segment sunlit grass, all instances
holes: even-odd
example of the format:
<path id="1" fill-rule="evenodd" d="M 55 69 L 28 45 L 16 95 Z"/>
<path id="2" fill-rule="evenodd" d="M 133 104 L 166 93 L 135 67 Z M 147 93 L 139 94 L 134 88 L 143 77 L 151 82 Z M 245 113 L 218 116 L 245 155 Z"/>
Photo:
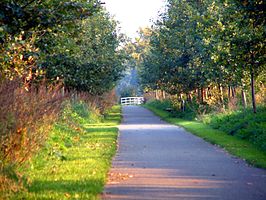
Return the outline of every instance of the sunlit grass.
<path id="1" fill-rule="evenodd" d="M 260 149 L 250 142 L 227 134 L 224 132 L 214 129 L 207 125 L 201 122 L 196 121 L 192 121 L 176 118 L 171 117 L 169 113 L 165 111 L 156 108 L 148 105 L 144 106 L 149 109 L 166 121 L 173 124 L 184 127 L 188 131 L 196 135 L 213 144 L 218 145 L 223 148 L 230 153 L 236 156 L 245 160 L 250 164 L 262 168 L 266 168 L 266 155 L 264 151 Z"/>
<path id="2" fill-rule="evenodd" d="M 30 180 L 28 191 L 15 196 L 13 199 L 98 199 L 98 195 L 102 192 L 105 183 L 108 170 L 110 168 L 111 160 L 116 151 L 117 130 L 116 126 L 121 120 L 120 106 L 114 106 L 99 123 L 85 123 L 85 120 L 79 116 L 80 120 L 77 127 L 68 126 L 69 124 L 65 122 L 60 122 L 56 124 L 47 143 L 43 149 L 34 159 L 31 163 L 31 168 L 27 174 Z"/>

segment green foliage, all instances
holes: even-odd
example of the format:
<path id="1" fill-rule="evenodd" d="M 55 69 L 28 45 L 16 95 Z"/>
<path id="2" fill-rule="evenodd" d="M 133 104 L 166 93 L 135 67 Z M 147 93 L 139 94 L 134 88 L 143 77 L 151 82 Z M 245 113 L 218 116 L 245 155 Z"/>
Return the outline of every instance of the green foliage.
<path id="1" fill-rule="evenodd" d="M 50 1 L 46 0 L 40 2 L 35 0 L 20 0 L 16 1 L 8 0 L 3 0 L 0 5 L 1 7 L 1 11 L 0 18 L 1 16 L 2 34 L 6 31 L 8 34 L 14 35 L 23 31 L 37 30 L 39 31 L 43 30 L 47 30 L 47 28 L 53 28 L 58 25 L 62 24 L 87 17 L 96 11 L 95 5 L 99 2 L 93 0 L 88 2 L 81 0 L 74 2 L 66 0 L 54 0 Z M 1 37 L 2 42 L 5 38 Z"/>
<path id="2" fill-rule="evenodd" d="M 248 141 L 254 144 L 259 148 L 266 151 L 266 128 L 265 130 L 266 122 L 266 107 L 259 107 L 256 114 L 252 113 L 250 108 L 246 110 L 227 111 L 227 112 L 218 113 L 210 107 L 191 102 L 192 103 L 185 106 L 187 107 L 185 111 L 180 110 L 175 107 L 173 101 L 168 100 L 164 101 L 159 101 L 157 100 L 148 102 L 148 107 L 151 107 L 166 111 L 168 107 L 172 109 L 168 116 L 175 118 L 180 118 L 186 120 L 192 120 L 201 121 L 214 129 L 217 129 L 229 135 L 235 136 Z M 210 108 L 207 111 L 206 108 Z"/>
<path id="3" fill-rule="evenodd" d="M 266 122 L 266 107 L 259 107 L 256 115 L 248 110 L 242 110 L 225 113 L 213 114 L 205 117 L 204 122 L 208 124 L 212 127 L 220 130 L 227 133 L 227 134 L 234 135 L 243 139 L 249 140 L 251 142 L 255 144 L 264 150 L 266 150 L 266 128 L 265 130 Z"/>
<path id="4" fill-rule="evenodd" d="M 36 60 L 39 60 L 40 49 L 36 47 L 36 43 L 44 38 L 49 32 L 58 31 L 58 27 L 66 27 L 75 21 L 79 21 L 89 17 L 92 13 L 97 12 L 98 6 L 94 7 L 98 2 L 93 0 L 89 2 L 80 0 L 80 1 L 73 2 L 66 0 L 61 1 L 55 0 L 50 1 L 46 0 L 41 2 L 34 0 L 12 1 L 14 0 L 3 0 L 0 4 L 1 9 L 0 12 L 0 61 L 1 65 L 0 69 L 2 78 L 12 78 L 17 75 L 22 76 L 26 76 L 29 72 L 40 74 L 36 70 Z"/>
<path id="5" fill-rule="evenodd" d="M 65 102 L 64 110 L 63 110 L 62 114 L 62 118 L 63 120 L 67 120 L 69 124 L 73 124 L 75 126 L 81 123 L 98 123 L 101 119 L 101 117 L 99 113 L 100 112 L 95 109 L 94 109 L 87 104 L 81 101 L 77 102 L 69 103 L 71 102 Z"/>
<path id="6" fill-rule="evenodd" d="M 154 25 L 150 34 L 140 35 L 140 41 L 150 44 L 142 52 L 141 60 L 139 64 L 142 84 L 144 88 L 151 89 L 160 89 L 174 95 L 186 94 L 190 94 L 203 88 L 223 87 L 230 86 L 246 88 L 250 84 L 253 89 L 254 79 L 260 75 L 265 73 L 265 14 L 263 10 L 264 3 L 260 0 L 254 1 L 211 1 L 209 0 L 203 1 L 168 0 L 167 9 L 161 14 L 159 19 Z M 220 93 L 217 99 L 221 98 L 219 104 L 224 104 Z M 253 104 L 255 104 L 255 99 L 253 94 Z M 142 47 L 140 43 L 139 48 Z"/>
<path id="7" fill-rule="evenodd" d="M 128 86 L 128 87 L 122 89 L 121 88 L 119 92 L 121 93 L 119 95 L 122 97 L 132 97 L 137 96 L 137 93 L 136 88 L 135 88 L 132 86 Z"/>
<path id="8" fill-rule="evenodd" d="M 64 111 L 63 111 L 59 121 L 55 123 L 47 141 L 39 153 L 34 157 L 30 163 L 30 169 L 22 169 L 28 178 L 28 182 L 27 191 L 23 191 L 14 194 L 11 198 L 18 199 L 98 199 L 98 195 L 102 192 L 105 183 L 108 170 L 111 164 L 111 160 L 116 150 L 116 142 L 118 129 L 115 126 L 121 121 L 121 108 L 116 106 L 106 111 L 104 119 L 94 109 L 82 102 L 66 102 Z"/>
<path id="9" fill-rule="evenodd" d="M 121 76 L 123 71 L 122 60 L 123 62 L 123 54 L 121 50 L 117 50 L 120 42 L 119 37 L 116 32 L 116 22 L 111 19 L 108 14 L 102 11 L 77 24 L 69 31 L 65 33 L 64 30 L 59 30 L 59 33 L 51 33 L 46 40 L 49 41 L 53 40 L 54 36 L 57 36 L 57 39 L 53 41 L 54 45 L 48 48 L 44 47 L 45 53 L 43 56 L 41 65 L 47 72 L 47 78 L 53 81 L 59 78 L 63 80 L 66 87 L 69 88 L 73 88 L 80 91 L 86 91 L 92 94 L 101 94 L 113 88 L 115 84 Z M 47 56 L 47 50 L 49 53 Z"/>
<path id="10" fill-rule="evenodd" d="M 165 110 L 169 108 L 172 109 L 174 109 L 172 102 L 169 100 L 162 101 L 156 100 L 152 100 L 154 101 L 149 101 L 148 104 L 149 105 L 156 108 L 163 110 Z"/>
<path id="11" fill-rule="evenodd" d="M 98 0 L 92 0 L 88 1 L 82 0 L 75 1 L 65 0 L 61 1 L 57 0 L 46 0 L 42 1 L 32 0 L 21 1 L 5 0 L 0 3 L 1 10 L 0 15 L 0 70 L 1 74 L 0 81 L 4 79 L 12 79 L 17 76 L 22 77 L 23 82 L 27 88 L 31 87 L 32 83 L 37 83 L 43 79 L 53 84 L 57 83 L 61 80 L 64 84 L 65 88 L 88 92 L 91 94 L 101 94 L 112 89 L 121 76 L 123 69 L 122 63 L 124 59 L 124 55 L 122 50 L 118 48 L 123 39 L 116 31 L 117 24 L 109 15 Z"/>
<path id="12" fill-rule="evenodd" d="M 203 105 L 199 104 L 195 101 L 189 102 L 191 103 L 186 102 L 185 106 L 185 110 L 182 110 L 181 105 L 181 103 L 175 99 L 171 99 L 173 100 L 164 100 L 162 101 L 158 100 L 150 101 L 148 104 L 159 109 L 164 110 L 169 110 L 170 107 L 171 111 L 169 112 L 172 117 L 175 117 L 190 120 L 200 119 L 202 116 L 203 115 L 211 112 L 212 110 L 212 108 L 208 105 Z"/>
<path id="13" fill-rule="evenodd" d="M 229 135 L 235 136 L 248 141 L 252 143 L 262 150 L 266 151 L 266 133 L 265 129 L 266 123 L 266 111 L 265 107 L 259 107 L 257 113 L 257 114 L 252 113 L 251 109 L 245 110 L 241 110 L 219 113 L 215 112 L 214 110 L 210 109 L 206 111 L 206 106 L 202 106 L 198 104 L 194 103 L 187 105 L 187 109 L 185 111 L 179 110 L 174 106 L 173 101 L 165 100 L 167 101 L 159 101 L 157 100 L 148 102 L 148 107 L 156 108 L 157 109 L 166 111 L 168 107 L 173 109 L 169 112 L 168 116 L 175 118 L 179 118 L 187 120 L 192 120 L 201 121 L 214 129 L 217 129 Z"/>
<path id="14" fill-rule="evenodd" d="M 136 69 L 130 66 L 127 66 L 127 69 L 124 74 L 124 77 L 121 79 L 116 87 L 116 92 L 118 96 L 122 97 L 139 96 L 142 94 L 141 89 L 140 91 L 139 77 L 138 73 Z"/>

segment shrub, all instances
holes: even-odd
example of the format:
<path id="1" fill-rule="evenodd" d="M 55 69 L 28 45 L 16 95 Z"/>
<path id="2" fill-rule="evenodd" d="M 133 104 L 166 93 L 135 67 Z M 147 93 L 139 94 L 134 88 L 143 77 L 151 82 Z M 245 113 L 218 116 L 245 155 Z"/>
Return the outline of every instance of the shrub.
<path id="1" fill-rule="evenodd" d="M 0 86 L 0 146 L 1 144 L 0 153 L 0 157 L 1 161 L 0 166 L 0 191 L 16 191 L 22 188 L 22 184 L 23 174 L 18 173 L 17 168 L 22 165 L 31 158 L 31 157 L 40 147 L 44 142 L 51 126 L 58 114 L 63 100 L 67 96 L 61 96 L 60 87 L 49 87 L 43 83 L 36 88 L 32 87 L 30 91 L 28 91 L 20 85 L 20 81 L 17 79 L 15 80 L 3 82 Z"/>
<path id="2" fill-rule="evenodd" d="M 147 103 L 153 107 L 163 110 L 166 110 L 168 108 L 174 109 L 174 108 L 170 100 L 158 101 L 160 100 L 152 100 L 154 101 L 150 101 Z"/>
<path id="3" fill-rule="evenodd" d="M 218 112 L 210 106 L 206 105 L 200 105 L 193 101 L 189 104 L 186 105 L 186 110 L 183 112 L 177 109 L 170 100 L 164 101 L 160 101 L 159 100 L 147 102 L 150 106 L 161 110 L 165 110 L 167 108 L 172 108 L 171 116 L 174 117 L 181 118 L 189 120 L 199 120 L 215 129 L 218 129 L 230 135 L 236 136 L 249 141 L 253 143 L 261 149 L 266 151 L 266 107 L 258 107 L 256 114 L 253 113 L 251 109 L 243 110 L 238 110 L 232 111 L 228 110 L 224 112 Z"/>
<path id="4" fill-rule="evenodd" d="M 97 123 L 101 118 L 102 113 L 117 102 L 114 90 L 99 96 L 94 96 L 84 92 L 79 92 L 73 91 L 66 93 L 59 84 L 56 86 L 49 86 L 44 83 L 26 89 L 20 84 L 21 80 L 17 79 L 12 81 L 5 81 L 0 84 L 0 146 L 0 198 L 8 195 L 12 192 L 17 192 L 25 189 L 25 185 L 27 181 L 20 169 L 23 169 L 33 155 L 37 153 L 45 143 L 45 148 L 51 149 L 51 155 L 64 159 L 63 149 L 67 146 L 71 146 L 72 141 L 65 137 L 63 143 L 59 142 L 57 147 L 48 148 L 49 142 L 46 143 L 48 136 L 51 132 L 51 128 L 56 126 L 58 131 L 54 131 L 54 135 L 49 136 L 49 138 L 61 140 L 65 129 L 82 131 L 80 126 L 80 122 L 85 123 Z M 60 120 L 64 120 L 61 122 L 57 121 L 59 114 L 61 114 Z M 59 123 L 67 125 L 65 126 L 60 126 Z"/>
<path id="5" fill-rule="evenodd" d="M 223 131 L 231 135 L 234 135 L 243 139 L 247 139 L 258 146 L 264 150 L 266 150 L 266 107 L 259 107 L 256 114 L 253 113 L 251 109 L 245 110 L 240 110 L 222 113 L 216 114 L 211 114 L 204 118 L 203 122 L 210 125 L 212 127 Z"/>

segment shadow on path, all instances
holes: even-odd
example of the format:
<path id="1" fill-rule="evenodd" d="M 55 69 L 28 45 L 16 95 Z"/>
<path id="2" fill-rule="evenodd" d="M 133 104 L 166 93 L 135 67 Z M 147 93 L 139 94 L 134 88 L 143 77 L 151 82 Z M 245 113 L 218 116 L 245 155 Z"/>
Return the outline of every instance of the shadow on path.
<path id="1" fill-rule="evenodd" d="M 160 200 L 169 199 L 190 199 L 201 200 L 210 199 L 233 200 L 266 200 L 266 171 L 259 169 L 250 167 L 243 161 L 229 155 L 221 149 L 207 143 L 203 140 L 187 132 L 183 129 L 179 127 L 171 125 L 161 120 L 149 111 L 141 107 L 135 106 L 127 106 L 123 108 L 123 121 L 119 128 L 120 132 L 119 141 L 119 149 L 113 161 L 113 166 L 109 173 L 108 182 L 101 199 L 138 199 L 147 200 L 156 199 Z"/>

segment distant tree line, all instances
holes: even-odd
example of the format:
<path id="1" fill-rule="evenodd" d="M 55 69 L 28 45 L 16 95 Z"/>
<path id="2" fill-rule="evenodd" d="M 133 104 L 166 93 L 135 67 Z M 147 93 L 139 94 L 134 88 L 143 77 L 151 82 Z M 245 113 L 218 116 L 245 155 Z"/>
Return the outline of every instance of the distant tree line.
<path id="1" fill-rule="evenodd" d="M 205 100 L 214 98 L 222 108 L 225 104 L 224 98 L 225 88 L 228 92 L 228 98 L 235 95 L 237 89 L 241 91 L 243 107 L 247 107 L 246 92 L 249 88 L 253 107 L 253 111 L 256 112 L 255 88 L 264 87 L 266 82 L 265 49 L 266 36 L 265 31 L 265 1 L 261 0 L 247 1 L 249 0 L 227 0 L 221 1 L 199 0 L 195 1 L 181 0 L 168 0 L 165 12 L 160 14 L 160 18 L 154 24 L 151 29 L 141 30 L 140 39 L 136 43 L 140 70 L 141 78 L 144 89 L 149 90 L 162 90 L 174 95 L 189 102 L 195 97 L 199 103 L 204 103 Z"/>

